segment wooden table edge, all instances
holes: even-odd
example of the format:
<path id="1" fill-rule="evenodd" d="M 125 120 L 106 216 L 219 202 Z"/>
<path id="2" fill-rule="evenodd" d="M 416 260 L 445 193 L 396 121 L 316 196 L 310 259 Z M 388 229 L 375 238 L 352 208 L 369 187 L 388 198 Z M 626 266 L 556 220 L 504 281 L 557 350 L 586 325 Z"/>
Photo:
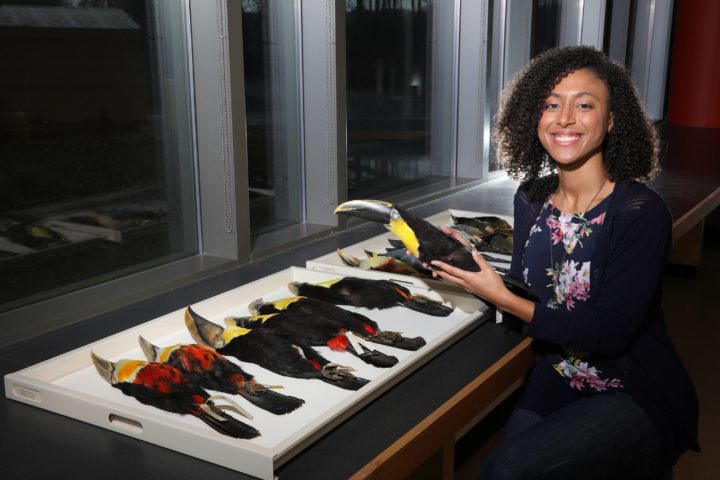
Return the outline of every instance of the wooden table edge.
<path id="1" fill-rule="evenodd" d="M 712 211 L 720 205 L 720 186 L 714 190 L 701 201 L 681 216 L 673 221 L 672 235 L 673 239 L 673 244 L 677 243 L 683 236 L 695 227 L 707 217 Z"/>
<path id="2" fill-rule="evenodd" d="M 433 454 L 455 440 L 456 433 L 462 430 L 470 421 L 478 419 L 478 413 L 485 410 L 494 403 L 497 397 L 505 392 L 511 387 L 519 385 L 517 381 L 523 377 L 534 361 L 530 338 L 525 338 L 517 345 L 438 408 L 353 475 L 352 480 L 379 478 L 402 478 L 413 471 Z"/>

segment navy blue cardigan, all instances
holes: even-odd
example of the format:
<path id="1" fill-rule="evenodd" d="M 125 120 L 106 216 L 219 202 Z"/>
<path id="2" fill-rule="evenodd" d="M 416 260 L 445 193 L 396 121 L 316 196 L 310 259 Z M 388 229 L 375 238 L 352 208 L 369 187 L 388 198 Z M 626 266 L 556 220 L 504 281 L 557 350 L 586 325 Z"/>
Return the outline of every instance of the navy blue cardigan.
<path id="1" fill-rule="evenodd" d="M 671 250 L 672 219 L 669 210 L 659 195 L 641 183 L 632 182 L 628 184 L 617 183 L 611 196 L 603 226 L 598 235 L 591 260 L 590 307 L 582 313 L 563 309 L 551 309 L 541 303 L 536 303 L 532 323 L 523 327 L 523 332 L 532 338 L 571 347 L 599 356 L 611 362 L 623 372 L 624 389 L 652 419 L 662 434 L 667 454 L 675 461 L 681 453 L 690 448 L 697 450 L 698 403 L 694 386 L 677 354 L 665 327 L 661 302 L 663 273 Z M 522 259 L 527 238 L 544 200 L 532 201 L 521 187 L 514 198 L 514 244 L 510 276 L 522 280 Z"/>

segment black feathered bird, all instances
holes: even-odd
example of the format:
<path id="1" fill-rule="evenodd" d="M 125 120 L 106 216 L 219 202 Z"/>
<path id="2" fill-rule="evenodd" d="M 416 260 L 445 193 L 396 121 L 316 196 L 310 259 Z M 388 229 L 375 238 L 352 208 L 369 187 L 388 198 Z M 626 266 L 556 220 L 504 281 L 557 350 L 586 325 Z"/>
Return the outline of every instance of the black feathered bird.
<path id="1" fill-rule="evenodd" d="M 455 310 L 427 297 L 411 293 L 407 288 L 395 282 L 387 280 L 368 279 L 357 277 L 340 277 L 340 278 L 314 284 L 303 282 L 292 282 L 287 286 L 294 295 L 312 298 L 339 305 L 349 305 L 371 309 L 384 309 L 396 306 L 403 306 L 422 313 L 435 316 L 448 316 Z"/>
<path id="2" fill-rule="evenodd" d="M 251 329 L 270 328 L 291 338 L 298 339 L 309 346 L 328 346 L 332 351 L 346 352 L 356 356 L 365 362 L 376 367 L 385 368 L 394 366 L 399 361 L 396 357 L 388 355 L 374 349 L 362 338 L 326 317 L 303 312 L 296 310 L 284 310 L 272 313 L 242 317 L 229 317 L 224 320 L 228 327 L 239 327 Z"/>
<path id="3" fill-rule="evenodd" d="M 354 376 L 351 372 L 352 368 L 331 363 L 310 346 L 298 339 L 291 338 L 270 328 L 249 329 L 238 327 L 224 328 L 203 318 L 188 307 L 185 312 L 185 323 L 192 336 L 197 342 L 215 349 L 218 353 L 236 358 L 241 361 L 253 363 L 281 375 L 295 378 L 316 379 L 349 390 L 357 390 L 370 381 Z"/>
<path id="4" fill-rule="evenodd" d="M 300 312 L 323 318 L 332 323 L 338 328 L 343 328 L 371 342 L 406 350 L 417 350 L 426 344 L 425 340 L 421 337 L 410 338 L 404 337 L 399 332 L 383 331 L 376 322 L 361 314 L 344 309 L 334 304 L 307 297 L 295 296 L 285 298 L 270 302 L 264 302 L 261 298 L 251 303 L 248 308 L 254 314 L 260 315 L 288 311 Z"/>
<path id="5" fill-rule="evenodd" d="M 159 362 L 170 365 L 181 370 L 190 377 L 193 382 L 204 388 L 239 395 L 258 407 L 278 415 L 292 412 L 304 403 L 302 399 L 278 393 L 255 381 L 254 377 L 232 362 L 209 347 L 196 344 L 178 344 L 162 348 L 156 346 L 139 336 L 139 342 L 147 360 Z"/>
<path id="6" fill-rule="evenodd" d="M 458 268 L 469 271 L 479 271 L 479 267 L 472 255 L 472 251 L 456 239 L 444 233 L 426 220 L 414 216 L 400 207 L 388 202 L 373 200 L 354 200 L 343 203 L 335 209 L 335 213 L 355 216 L 372 221 L 382 223 L 401 240 L 408 250 L 422 262 L 432 267 L 431 261 L 438 260 Z M 516 294 L 534 301 L 537 297 L 527 284 L 502 274 L 501 279 L 509 289 Z"/>
<path id="7" fill-rule="evenodd" d="M 231 409 L 250 418 L 249 414 L 225 397 L 213 396 L 192 381 L 190 377 L 174 367 L 162 363 L 137 360 L 121 360 L 115 363 L 104 359 L 91 352 L 92 361 L 101 377 L 127 395 L 135 398 L 142 403 L 170 412 L 195 416 L 220 433 L 237 438 L 250 439 L 261 435 L 257 429 L 238 420 L 224 412 L 223 409 Z M 221 400 L 226 403 L 222 409 L 215 403 Z"/>

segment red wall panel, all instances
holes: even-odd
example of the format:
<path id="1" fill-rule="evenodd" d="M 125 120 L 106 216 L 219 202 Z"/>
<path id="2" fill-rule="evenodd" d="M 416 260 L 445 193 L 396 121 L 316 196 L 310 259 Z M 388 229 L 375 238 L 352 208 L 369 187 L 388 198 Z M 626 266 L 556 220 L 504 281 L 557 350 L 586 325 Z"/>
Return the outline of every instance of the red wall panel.
<path id="1" fill-rule="evenodd" d="M 668 118 L 668 123 L 672 125 L 711 128 L 720 128 L 720 2 L 716 0 L 677 0 L 676 7 L 673 46 L 671 61 Z"/>

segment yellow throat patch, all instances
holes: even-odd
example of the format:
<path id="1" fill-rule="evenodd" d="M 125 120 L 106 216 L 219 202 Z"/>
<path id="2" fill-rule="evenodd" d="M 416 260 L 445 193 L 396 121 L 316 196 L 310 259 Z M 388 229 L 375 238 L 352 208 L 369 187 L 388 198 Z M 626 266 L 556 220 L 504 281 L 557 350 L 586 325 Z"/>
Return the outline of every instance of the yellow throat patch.
<path id="1" fill-rule="evenodd" d="M 386 227 L 387 228 L 400 239 L 413 256 L 419 257 L 419 243 L 415 234 L 401 217 L 393 215 L 393 217 Z"/>

